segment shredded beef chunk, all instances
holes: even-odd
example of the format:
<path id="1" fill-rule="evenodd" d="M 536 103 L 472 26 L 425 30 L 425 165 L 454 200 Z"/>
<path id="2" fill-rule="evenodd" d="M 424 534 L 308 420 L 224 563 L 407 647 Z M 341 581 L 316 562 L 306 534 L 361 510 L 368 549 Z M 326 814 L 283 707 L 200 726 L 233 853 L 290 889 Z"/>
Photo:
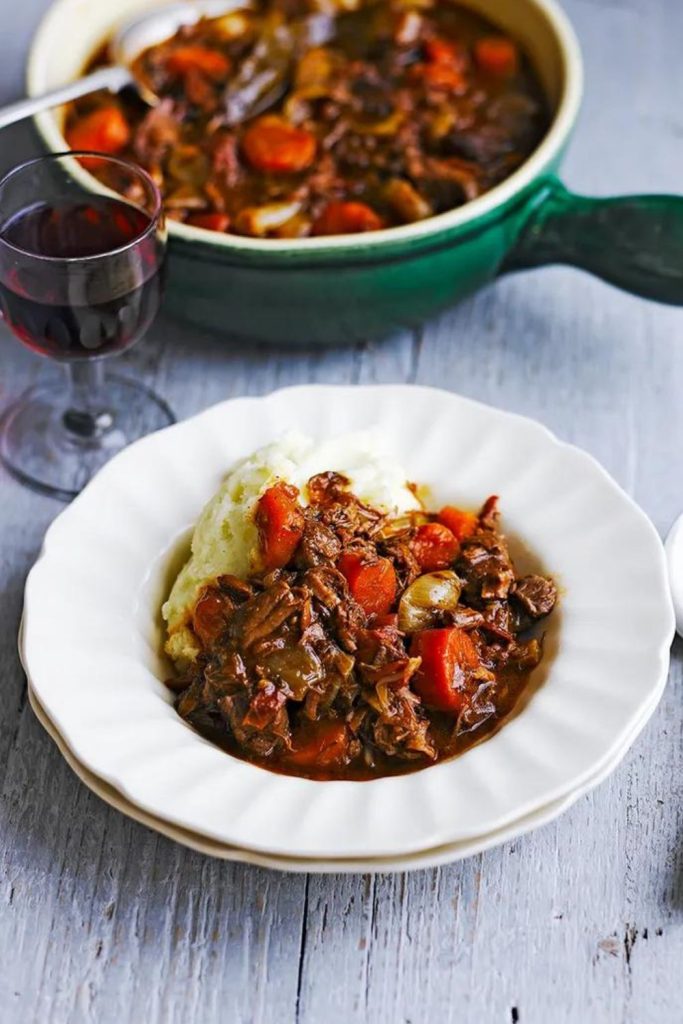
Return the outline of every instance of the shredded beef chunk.
<path id="1" fill-rule="evenodd" d="M 513 589 L 512 596 L 533 619 L 541 618 L 549 614 L 554 608 L 557 598 L 557 589 L 555 584 L 551 579 L 536 575 L 530 575 L 517 580 Z"/>
<path id="2" fill-rule="evenodd" d="M 342 475 L 322 473 L 310 480 L 302 497 L 296 489 L 278 482 L 260 498 L 255 515 L 259 530 L 262 569 L 246 580 L 225 574 L 201 590 L 188 624 L 202 652 L 185 676 L 169 681 L 179 714 L 201 732 L 236 755 L 273 770 L 320 779 L 364 779 L 421 768 L 462 751 L 496 729 L 511 711 L 543 655 L 542 636 L 527 633 L 532 625 L 552 612 L 558 596 L 553 580 L 536 574 L 517 577 L 498 519 L 497 498 L 488 499 L 478 516 L 449 507 L 437 515 L 423 510 L 394 519 L 360 502 Z"/>
<path id="3" fill-rule="evenodd" d="M 488 601 L 506 601 L 515 579 L 514 569 L 505 540 L 498 531 L 498 498 L 491 498 L 485 504 L 479 516 L 478 528 L 472 536 L 463 543 L 457 565 L 466 581 L 466 593 L 476 608 Z"/>
<path id="4" fill-rule="evenodd" d="M 297 566 L 305 569 L 325 564 L 335 565 L 341 553 L 342 545 L 334 531 L 317 520 L 310 519 L 306 521 L 297 557 Z"/>

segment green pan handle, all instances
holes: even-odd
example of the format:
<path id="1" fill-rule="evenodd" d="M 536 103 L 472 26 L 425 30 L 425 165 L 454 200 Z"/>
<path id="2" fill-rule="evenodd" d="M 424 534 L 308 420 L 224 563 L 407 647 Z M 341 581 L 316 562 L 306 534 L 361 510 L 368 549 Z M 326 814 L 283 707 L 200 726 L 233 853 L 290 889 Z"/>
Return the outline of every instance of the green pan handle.
<path id="1" fill-rule="evenodd" d="M 629 292 L 664 303 L 683 306 L 683 197 L 668 195 L 629 196 L 600 199 L 583 197 L 570 193 L 557 179 L 550 179 L 536 196 L 516 242 L 502 268 L 503 272 L 540 266 L 545 264 L 562 263 L 579 267 Z"/>

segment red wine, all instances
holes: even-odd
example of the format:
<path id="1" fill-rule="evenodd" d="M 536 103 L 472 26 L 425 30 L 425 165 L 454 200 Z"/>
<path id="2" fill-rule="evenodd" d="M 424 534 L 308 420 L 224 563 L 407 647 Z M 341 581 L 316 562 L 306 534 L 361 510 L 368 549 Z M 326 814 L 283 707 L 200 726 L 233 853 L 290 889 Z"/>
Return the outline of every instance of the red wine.
<path id="1" fill-rule="evenodd" d="M 150 215 L 120 199 L 94 195 L 79 201 L 71 200 L 56 204 L 40 203 L 24 208 L 10 218 L 0 230 L 0 265 L 0 304 L 8 324 L 21 340 L 35 351 L 60 359 L 100 356 L 123 350 L 138 340 L 153 321 L 159 306 L 163 282 L 162 256 L 154 232 L 145 233 L 150 226 Z"/>

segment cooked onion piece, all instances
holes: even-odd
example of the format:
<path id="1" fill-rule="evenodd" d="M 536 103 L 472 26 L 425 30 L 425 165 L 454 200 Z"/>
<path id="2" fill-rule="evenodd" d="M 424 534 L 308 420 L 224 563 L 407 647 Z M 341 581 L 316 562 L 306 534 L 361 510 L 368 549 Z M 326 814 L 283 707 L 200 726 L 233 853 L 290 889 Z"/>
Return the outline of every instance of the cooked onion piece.
<path id="1" fill-rule="evenodd" d="M 459 603 L 463 585 L 454 571 L 446 570 L 420 575 L 407 589 L 400 600 L 398 624 L 401 631 L 410 632 L 431 628 L 438 624 L 444 613 L 454 611 Z"/>

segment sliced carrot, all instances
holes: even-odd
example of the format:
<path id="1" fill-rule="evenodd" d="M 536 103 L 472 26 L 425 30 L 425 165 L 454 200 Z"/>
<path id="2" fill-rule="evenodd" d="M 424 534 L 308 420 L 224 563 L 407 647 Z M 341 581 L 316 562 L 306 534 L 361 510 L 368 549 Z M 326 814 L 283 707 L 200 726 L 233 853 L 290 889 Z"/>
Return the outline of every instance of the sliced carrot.
<path id="1" fill-rule="evenodd" d="M 197 45 L 188 45 L 179 47 L 171 51 L 166 61 L 166 67 L 173 74 L 181 76 L 192 70 L 199 70 L 206 76 L 214 81 L 220 81 L 227 77 L 231 67 L 231 62 L 227 56 L 216 50 Z"/>
<path id="2" fill-rule="evenodd" d="M 306 169 L 314 160 L 316 153 L 316 141 L 314 136 L 304 129 L 298 128 L 277 115 L 267 115 L 256 120 L 247 129 L 242 140 L 242 147 L 248 161 L 254 169 L 269 173 L 294 173 Z"/>
<path id="3" fill-rule="evenodd" d="M 230 225 L 230 218 L 227 214 L 214 212 L 212 213 L 195 213 L 188 216 L 186 223 L 192 226 L 198 227 L 213 231 L 221 232 L 225 232 Z"/>
<path id="4" fill-rule="evenodd" d="M 430 86 L 457 92 L 463 90 L 467 84 L 467 80 L 461 71 L 456 67 L 450 66 L 446 64 L 437 63 L 421 65 L 421 76 Z"/>
<path id="5" fill-rule="evenodd" d="M 380 217 L 373 209 L 364 203 L 353 201 L 331 201 L 324 209 L 313 225 L 312 231 L 313 235 L 332 235 L 352 233 L 359 233 L 377 230 L 384 226 Z"/>
<path id="6" fill-rule="evenodd" d="M 265 491 L 258 502 L 255 519 L 259 531 L 262 558 L 265 569 L 269 571 L 285 566 L 293 556 L 303 534 L 303 514 L 297 500 L 299 492 L 296 487 L 281 482 L 275 484 Z"/>
<path id="7" fill-rule="evenodd" d="M 459 543 L 456 537 L 450 529 L 441 523 L 437 522 L 420 526 L 411 542 L 411 548 L 421 568 L 428 572 L 446 569 L 451 565 L 457 556 L 459 549 Z"/>
<path id="8" fill-rule="evenodd" d="M 476 41 L 474 48 L 475 59 L 480 69 L 488 74 L 504 78 L 511 77 L 517 72 L 519 65 L 519 51 L 514 42 L 503 36 L 489 36 Z"/>
<path id="9" fill-rule="evenodd" d="M 294 749 L 285 756 L 288 763 L 304 768 L 330 768 L 344 763 L 348 751 L 349 731 L 345 723 L 339 720 L 323 720 L 304 727 L 301 738 L 294 737 Z"/>
<path id="10" fill-rule="evenodd" d="M 127 146 L 131 136 L 130 128 L 124 115 L 118 106 L 112 104 L 97 109 L 77 119 L 66 131 L 66 137 L 69 147 L 74 150 L 88 150 L 111 154 L 119 152 Z"/>
<path id="11" fill-rule="evenodd" d="M 453 506 L 447 506 L 440 510 L 438 517 L 439 522 L 446 526 L 452 533 L 459 542 L 461 542 L 473 534 L 477 528 L 478 518 L 476 514 L 464 511 Z"/>
<path id="12" fill-rule="evenodd" d="M 343 554 L 338 563 L 338 569 L 346 578 L 352 597 L 363 608 L 366 613 L 382 616 L 389 612 L 396 598 L 397 586 L 396 574 L 393 565 L 388 559 L 381 557 L 370 561 L 362 553 L 348 552 Z"/>
<path id="13" fill-rule="evenodd" d="M 411 656 L 421 658 L 421 664 L 414 678 L 413 688 L 427 705 L 441 711 L 457 713 L 467 704 L 467 697 L 464 687 L 466 670 L 473 670 L 479 667 L 480 663 L 476 648 L 470 636 L 464 630 L 453 628 L 426 630 L 415 635 L 411 647 Z"/>
<path id="14" fill-rule="evenodd" d="M 425 42 L 424 47 L 425 57 L 430 63 L 446 65 L 459 65 L 462 61 L 462 50 L 455 44 L 439 38 L 433 38 Z"/>
<path id="15" fill-rule="evenodd" d="M 467 60 L 464 51 L 458 44 L 436 37 L 426 41 L 424 45 L 424 52 L 426 63 L 413 65 L 412 73 L 413 77 L 426 81 L 430 86 L 456 92 L 463 91 L 468 83 L 464 73 Z"/>

